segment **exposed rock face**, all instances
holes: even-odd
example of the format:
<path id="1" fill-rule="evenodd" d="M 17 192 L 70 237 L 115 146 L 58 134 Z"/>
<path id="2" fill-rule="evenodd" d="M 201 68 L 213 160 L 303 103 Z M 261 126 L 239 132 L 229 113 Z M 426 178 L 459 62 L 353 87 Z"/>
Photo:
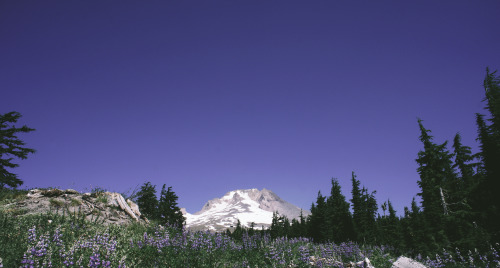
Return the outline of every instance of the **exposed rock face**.
<path id="1" fill-rule="evenodd" d="M 111 224 L 127 224 L 133 222 L 149 222 L 146 218 L 142 216 L 137 205 L 130 200 L 125 201 L 121 194 L 108 192 L 92 193 L 87 193 L 81 194 L 77 191 L 71 189 L 65 190 L 56 189 L 46 190 L 34 189 L 29 191 L 25 199 L 12 202 L 2 207 L 2 209 L 8 212 L 12 212 L 16 215 L 41 214 L 49 212 L 57 213 L 63 215 L 75 215 L 79 217 L 83 217 L 90 221 L 96 221 L 106 225 Z"/>

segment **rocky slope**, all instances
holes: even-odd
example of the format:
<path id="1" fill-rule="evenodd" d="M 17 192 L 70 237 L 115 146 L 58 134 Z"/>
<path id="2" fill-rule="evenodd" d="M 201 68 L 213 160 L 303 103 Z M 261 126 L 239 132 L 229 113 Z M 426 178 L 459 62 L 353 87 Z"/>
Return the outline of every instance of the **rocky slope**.
<path id="1" fill-rule="evenodd" d="M 193 214 L 187 213 L 184 209 L 183 211 L 186 221 L 186 227 L 195 230 L 202 230 L 221 231 L 236 226 L 238 219 L 243 227 L 250 227 L 253 222 L 256 228 L 267 227 L 271 225 L 273 213 L 277 211 L 280 215 L 285 215 L 289 220 L 300 217 L 301 209 L 296 206 L 285 201 L 270 190 L 264 189 L 260 191 L 257 189 L 250 189 L 246 190 L 237 190 L 226 193 L 223 197 L 213 199 L 207 202 L 200 211 Z M 303 216 L 309 215 L 310 211 L 303 210 Z"/>
<path id="2" fill-rule="evenodd" d="M 108 192 L 86 193 L 82 194 L 74 190 L 70 189 L 66 190 L 54 189 L 46 190 L 34 189 L 29 191 L 25 198 L 13 200 L 0 207 L 4 211 L 16 216 L 32 214 L 40 214 L 50 212 L 67 215 L 71 215 L 84 218 L 90 221 L 96 221 L 105 225 L 112 224 L 127 224 L 133 222 L 142 222 L 146 223 L 149 221 L 144 217 L 142 217 L 138 207 L 135 203 L 129 200 L 125 200 L 120 194 Z"/>

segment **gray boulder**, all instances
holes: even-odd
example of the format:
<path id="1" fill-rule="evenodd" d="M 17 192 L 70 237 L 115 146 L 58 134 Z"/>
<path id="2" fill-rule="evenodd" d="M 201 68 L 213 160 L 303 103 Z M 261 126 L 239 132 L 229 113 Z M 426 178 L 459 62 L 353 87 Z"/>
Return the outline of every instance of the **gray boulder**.
<path id="1" fill-rule="evenodd" d="M 402 256 L 401 256 L 393 263 L 392 267 L 395 268 L 426 268 L 426 266 L 421 263 L 414 260 L 410 258 Z"/>

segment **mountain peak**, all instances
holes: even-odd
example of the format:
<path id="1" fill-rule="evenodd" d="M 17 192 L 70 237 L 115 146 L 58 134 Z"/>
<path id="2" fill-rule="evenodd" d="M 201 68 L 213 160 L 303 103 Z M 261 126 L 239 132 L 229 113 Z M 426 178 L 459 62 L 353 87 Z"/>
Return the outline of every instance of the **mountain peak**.
<path id="1" fill-rule="evenodd" d="M 206 229 L 214 231 L 219 231 L 236 226 L 238 220 L 240 220 L 241 226 L 250 227 L 252 222 L 258 227 L 262 226 L 269 227 L 272 221 L 273 212 L 277 211 L 281 215 L 283 215 L 290 219 L 298 218 L 302 210 L 296 206 L 283 200 L 272 191 L 265 188 L 261 190 L 254 188 L 252 189 L 241 189 L 230 191 L 220 198 L 215 198 L 209 201 L 203 206 L 201 210 L 193 214 L 185 213 L 187 227 L 191 229 Z M 306 216 L 311 213 L 308 211 L 304 210 L 302 215 Z"/>

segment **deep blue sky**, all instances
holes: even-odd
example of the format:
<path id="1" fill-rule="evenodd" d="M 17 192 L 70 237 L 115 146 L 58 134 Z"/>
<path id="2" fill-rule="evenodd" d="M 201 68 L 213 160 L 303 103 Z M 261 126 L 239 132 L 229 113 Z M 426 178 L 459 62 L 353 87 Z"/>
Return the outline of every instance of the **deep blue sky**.
<path id="1" fill-rule="evenodd" d="M 0 113 L 17 111 L 23 114 L 22 122 L 38 130 L 21 136 L 36 153 L 14 170 L 25 183 L 23 187 L 58 187 L 82 190 L 97 186 L 122 192 L 148 181 L 156 185 L 172 186 L 179 197 L 179 205 L 191 212 L 198 211 L 206 201 L 234 189 L 267 188 L 294 204 L 309 209 L 319 190 L 329 195 L 331 177 L 339 178 L 345 195 L 350 198 L 350 178 L 352 170 L 369 190 L 376 190 L 379 204 L 390 198 L 400 214 L 418 192 L 415 157 L 421 148 L 417 118 L 422 118 L 438 143 L 451 139 L 459 131 L 466 145 L 477 148 L 474 113 L 484 111 L 482 80 L 487 67 L 500 69 L 500 1 L 155 1 L 122 1 L 0 1 Z"/>

